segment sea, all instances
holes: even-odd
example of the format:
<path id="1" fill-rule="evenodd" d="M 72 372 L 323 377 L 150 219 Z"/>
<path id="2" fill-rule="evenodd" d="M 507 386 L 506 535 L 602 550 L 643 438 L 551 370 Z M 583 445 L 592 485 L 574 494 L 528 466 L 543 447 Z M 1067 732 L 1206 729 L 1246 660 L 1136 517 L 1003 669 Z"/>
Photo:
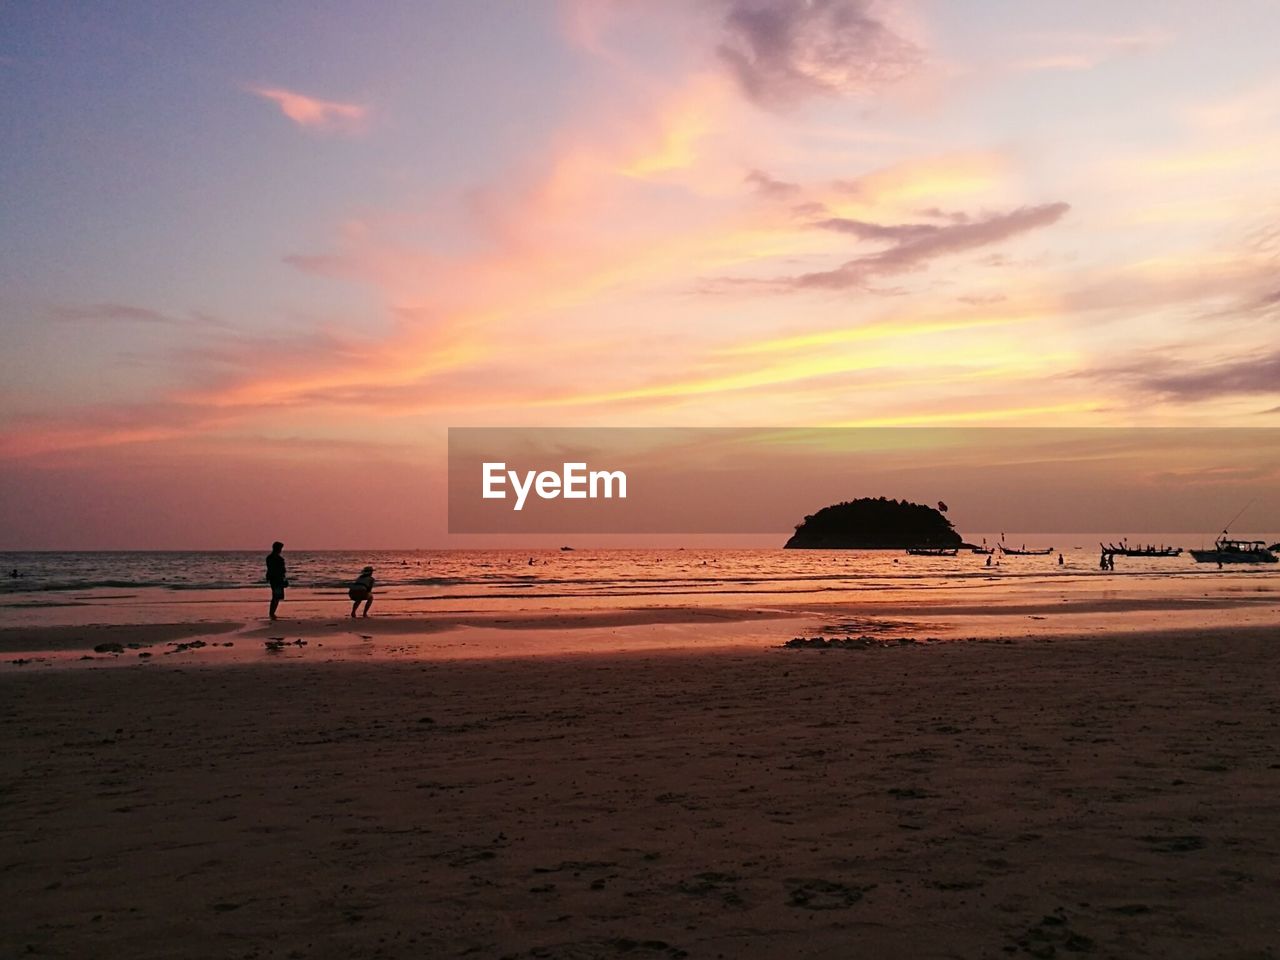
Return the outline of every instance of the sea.
<path id="1" fill-rule="evenodd" d="M 1125 539 L 1117 534 L 1006 535 L 1006 545 L 1053 551 L 1046 555 L 981 555 L 963 551 L 954 557 L 916 557 L 898 551 L 687 548 L 630 550 L 622 549 L 285 551 L 290 585 L 286 601 L 291 610 L 324 617 L 342 611 L 348 586 L 366 564 L 374 567 L 378 613 L 423 614 L 683 606 L 725 606 L 841 602 L 861 599 L 995 603 L 1051 591 L 1066 597 L 1115 593 L 1200 596 L 1229 588 L 1214 564 L 1196 564 L 1187 552 L 1175 557 L 1118 557 L 1115 571 L 1099 570 L 1099 543 Z M 0 626 L 92 622 L 160 622 L 184 620 L 198 603 L 201 616 L 249 616 L 265 603 L 264 550 L 244 551 L 86 552 L 2 552 L 0 561 Z M 1231 589 L 1280 590 L 1280 563 L 1229 569 Z M 1127 538 L 1131 542 L 1199 547 L 1203 538 L 1168 534 Z M 1280 536 L 1257 534 L 1272 544 Z M 1000 534 L 983 537 L 994 544 Z"/>

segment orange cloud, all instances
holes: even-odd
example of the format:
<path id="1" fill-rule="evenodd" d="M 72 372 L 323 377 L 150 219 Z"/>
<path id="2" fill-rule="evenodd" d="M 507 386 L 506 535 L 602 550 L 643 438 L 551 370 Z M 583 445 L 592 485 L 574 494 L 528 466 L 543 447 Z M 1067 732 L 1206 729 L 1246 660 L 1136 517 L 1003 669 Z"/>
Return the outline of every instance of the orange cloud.
<path id="1" fill-rule="evenodd" d="M 686 170 L 697 164 L 699 141 L 706 137 L 713 123 L 712 118 L 724 108 L 725 88 L 713 82 L 706 81 L 695 85 L 687 95 L 672 102 L 657 118 L 658 134 L 649 142 L 639 144 L 621 165 L 621 172 L 626 175 L 643 178 L 674 171 Z"/>
<path id="2" fill-rule="evenodd" d="M 1060 416 L 1071 414 L 1093 414 L 1105 409 L 1098 401 L 1069 401 L 1061 403 L 1027 406 L 1001 405 L 971 410 L 949 410 L 941 412 L 909 413 L 899 415 L 866 417 L 829 425 L 843 427 L 890 427 L 954 425 L 964 423 L 984 425 L 999 422 L 1029 418 L 1047 418 L 1046 422 L 1061 425 Z"/>
<path id="3" fill-rule="evenodd" d="M 1003 153 L 974 151 L 945 153 L 908 160 L 882 168 L 852 180 L 837 182 L 834 196 L 826 198 L 829 209 L 837 216 L 857 216 L 875 208 L 895 205 L 907 209 L 924 202 L 935 203 L 987 193 L 1002 185 L 1009 173 L 1009 160 Z"/>
<path id="4" fill-rule="evenodd" d="M 699 107 L 723 103 L 724 83 L 703 77 L 634 118 L 625 128 L 556 145 L 540 177 L 499 181 L 487 199 L 495 244 L 451 255 L 397 243 L 401 219 L 371 217 L 341 232 L 335 253 L 286 258 L 305 272 L 368 284 L 396 319 L 385 339 L 318 331 L 312 344 L 289 344 L 293 361 L 287 370 L 261 364 L 261 343 L 239 338 L 222 346 L 219 365 L 224 374 L 172 394 L 185 409 L 213 417 L 254 418 L 266 410 L 325 411 L 329 426 L 342 430 L 340 411 L 375 411 L 390 416 L 496 409 L 518 410 L 664 403 L 895 366 L 902 349 L 873 351 L 864 356 L 801 357 L 761 364 L 760 354 L 807 346 L 803 339 L 762 350 L 724 350 L 726 336 L 746 332 L 708 329 L 706 342 L 691 350 L 687 369 L 672 371 L 669 355 L 640 357 L 635 347 L 651 331 L 633 305 L 655 291 L 689 291 L 690 281 L 725 268 L 772 263 L 776 258 L 824 252 L 845 239 L 795 222 L 792 212 L 761 207 L 737 165 L 731 178 L 720 173 L 732 166 L 721 156 L 667 151 L 674 131 L 703 130 L 723 150 L 722 132 L 737 117 Z M 1004 161 L 995 155 L 950 156 L 895 165 L 827 188 L 837 198 L 869 204 L 932 201 L 995 179 Z M 860 341 L 946 333 L 953 323 L 948 318 L 836 338 Z M 87 438 L 72 432 L 47 439 L 51 448 L 84 446 Z M 989 317 L 958 322 L 961 328 L 1019 321 Z M 190 433 L 208 433 L 208 421 L 199 416 L 189 418 Z M 710 308 L 685 301 L 677 307 L 692 316 Z M 600 305 L 615 315 L 606 332 L 599 323 Z M 538 333 L 550 317 L 559 333 L 553 338 Z M 530 371 L 562 370 L 558 378 L 543 378 Z M 706 203 L 696 210 L 687 201 L 694 196 Z M 706 185 L 719 172 L 717 193 Z M 121 436 L 113 443 L 150 438 Z M 617 361 L 599 363 L 601 352 Z"/>
<path id="5" fill-rule="evenodd" d="M 1006 314 L 988 313 L 969 316 L 959 316 L 913 319 L 896 317 L 859 326 L 845 327 L 739 344 L 727 349 L 724 353 L 737 355 L 756 354 L 775 355 L 784 352 L 813 349 L 824 350 L 841 344 L 968 330 L 980 327 L 1014 325 L 1039 319 L 1033 312 L 1011 312 Z"/>
<path id="6" fill-rule="evenodd" d="M 254 94 L 277 104 L 284 115 L 300 126 L 323 132 L 358 132 L 363 126 L 368 116 L 368 108 L 361 105 L 319 99 L 281 88 L 255 86 L 247 88 Z"/>

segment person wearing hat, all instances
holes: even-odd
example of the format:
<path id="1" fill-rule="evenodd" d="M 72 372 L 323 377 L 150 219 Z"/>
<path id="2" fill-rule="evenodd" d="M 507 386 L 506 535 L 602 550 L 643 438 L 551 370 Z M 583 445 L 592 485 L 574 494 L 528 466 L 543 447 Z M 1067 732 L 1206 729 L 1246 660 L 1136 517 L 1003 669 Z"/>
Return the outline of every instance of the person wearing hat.
<path id="1" fill-rule="evenodd" d="M 351 618 L 356 618 L 356 610 L 360 603 L 364 603 L 363 617 L 367 617 L 372 601 L 372 592 L 374 585 L 373 568 L 367 565 L 349 588 L 349 596 L 353 603 L 351 614 Z"/>

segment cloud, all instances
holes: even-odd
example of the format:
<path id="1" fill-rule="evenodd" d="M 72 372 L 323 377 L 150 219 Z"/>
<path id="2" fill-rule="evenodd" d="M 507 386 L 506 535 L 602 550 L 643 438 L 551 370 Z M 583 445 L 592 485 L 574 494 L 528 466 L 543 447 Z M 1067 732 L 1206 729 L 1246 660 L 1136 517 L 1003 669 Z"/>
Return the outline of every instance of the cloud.
<path id="1" fill-rule="evenodd" d="M 0 433 L 0 457 L 13 458 L 28 457 L 71 450 L 95 449 L 173 439 L 223 424 L 216 414 L 168 399 L 162 403 L 130 403 L 113 407 L 104 405 L 80 409 L 72 416 L 56 414 L 23 417 L 10 421 Z"/>
<path id="2" fill-rule="evenodd" d="M 969 214 L 962 211 L 949 211 L 936 207 L 930 207 L 918 211 L 919 215 L 935 219 L 947 220 L 954 223 L 966 223 L 970 222 L 972 218 Z"/>
<path id="3" fill-rule="evenodd" d="M 148 308 L 116 303 L 100 303 L 88 305 L 55 307 L 50 313 L 54 320 L 65 322 L 89 322 L 108 321 L 137 322 L 157 324 L 174 324 L 181 323 L 178 319 Z"/>
<path id="4" fill-rule="evenodd" d="M 1164 47 L 1173 39 L 1167 32 L 1147 31 L 1126 34 L 1097 34 L 1073 32 L 1054 34 L 1035 34 L 1019 38 L 1023 44 L 1047 47 L 1045 52 L 1017 59 L 1009 65 L 1013 71 L 1077 71 L 1090 70 L 1114 59 L 1143 54 Z"/>
<path id="5" fill-rule="evenodd" d="M 193 312 L 188 318 L 163 313 L 150 308 L 128 304 L 105 302 L 85 305 L 65 305 L 54 307 L 50 312 L 50 318 L 57 322 L 88 323 L 119 322 L 177 326 L 193 325 L 197 326 L 227 328 L 231 325 L 220 319 L 201 312 Z"/>
<path id="6" fill-rule="evenodd" d="M 300 126 L 322 132 L 339 133 L 355 133 L 362 129 L 368 115 L 368 108 L 361 105 L 319 99 L 281 88 L 252 86 L 248 88 L 249 92 L 277 104 L 284 115 Z"/>
<path id="7" fill-rule="evenodd" d="M 851 179 L 835 180 L 831 186 L 837 198 L 860 203 L 865 206 L 881 206 L 887 204 L 902 204 L 913 210 L 921 203 L 930 204 L 928 209 L 917 211 L 920 216 L 962 222 L 968 217 L 965 213 L 948 212 L 938 208 L 937 204 L 945 199 L 976 194 L 991 190 L 1005 179 L 1009 165 L 1008 157 L 998 152 L 970 152 L 952 152 L 896 163 Z"/>
<path id="8" fill-rule="evenodd" d="M 873 277 L 898 274 L 916 269 L 936 258 L 1001 242 L 1018 234 L 1054 224 L 1070 209 L 1067 203 L 1058 202 L 1035 206 L 1022 207 L 1006 213 L 988 215 L 982 218 L 942 225 L 918 224 L 881 225 L 837 218 L 820 221 L 814 226 L 851 233 L 862 239 L 894 241 L 883 250 L 850 260 L 833 270 L 808 273 L 784 280 L 783 285 L 795 288 L 841 289 L 862 286 Z"/>
<path id="9" fill-rule="evenodd" d="M 763 171 L 753 169 L 744 177 L 745 182 L 752 186 L 758 195 L 769 198 L 788 198 L 796 195 L 803 190 L 798 184 L 784 181 L 775 178 Z"/>
<path id="10" fill-rule="evenodd" d="M 1099 311 L 1120 311 L 1131 317 L 1166 307 L 1197 307 L 1194 315 L 1203 320 L 1237 319 L 1267 314 L 1269 307 L 1265 293 L 1274 284 L 1276 264 L 1270 257 L 1251 256 L 1247 251 L 1237 249 L 1218 252 L 1202 251 L 1151 259 L 1090 272 L 1078 276 L 1060 292 L 1059 307 L 1072 314 Z"/>
<path id="11" fill-rule="evenodd" d="M 933 235 L 946 228 L 935 224 L 899 224 L 885 225 L 847 218 L 829 218 L 816 222 L 815 227 L 853 235 L 859 239 L 872 240 L 890 240 L 896 242 L 908 241 Z"/>
<path id="12" fill-rule="evenodd" d="M 348 278 L 354 275 L 358 276 L 358 271 L 348 258 L 329 254 L 288 254 L 282 257 L 283 262 L 303 272 L 317 276 L 336 278 Z"/>
<path id="13" fill-rule="evenodd" d="M 1140 375 L 1139 382 L 1144 389 L 1178 400 L 1196 401 L 1225 396 L 1280 393 L 1280 349 L 1267 355 L 1223 362 L 1188 373 L 1160 373 Z"/>
<path id="14" fill-rule="evenodd" d="M 1012 65 L 1013 69 L 1019 71 L 1079 71 L 1092 69 L 1097 65 L 1097 61 L 1091 57 L 1079 54 L 1059 54 L 1028 58 L 1017 61 Z"/>
<path id="15" fill-rule="evenodd" d="M 878 5 L 871 0 L 729 0 L 724 26 L 728 37 L 716 50 L 749 100 L 770 109 L 785 108 L 815 96 L 832 96 L 863 92 L 903 78 L 915 70 L 922 59 L 919 48 L 896 33 L 877 14 Z"/>

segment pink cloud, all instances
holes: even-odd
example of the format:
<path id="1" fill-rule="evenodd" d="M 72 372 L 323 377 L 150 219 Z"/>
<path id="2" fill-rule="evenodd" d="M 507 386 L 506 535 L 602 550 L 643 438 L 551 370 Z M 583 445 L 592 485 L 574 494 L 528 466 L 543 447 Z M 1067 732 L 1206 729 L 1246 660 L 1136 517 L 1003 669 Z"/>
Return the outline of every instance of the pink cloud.
<path id="1" fill-rule="evenodd" d="M 368 116 L 368 108 L 362 105 L 317 99 L 303 94 L 276 87 L 254 87 L 247 88 L 254 94 L 277 104 L 284 115 L 300 126 L 318 131 L 354 133 L 361 129 Z"/>

